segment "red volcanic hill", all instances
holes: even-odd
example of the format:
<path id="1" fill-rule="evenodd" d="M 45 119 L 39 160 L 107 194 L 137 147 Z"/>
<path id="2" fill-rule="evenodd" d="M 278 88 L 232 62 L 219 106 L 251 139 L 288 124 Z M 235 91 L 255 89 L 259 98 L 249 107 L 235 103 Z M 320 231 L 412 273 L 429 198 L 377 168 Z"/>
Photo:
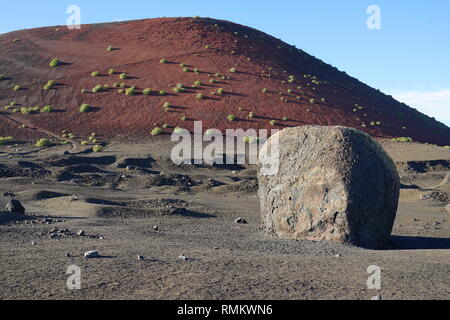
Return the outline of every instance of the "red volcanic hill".
<path id="1" fill-rule="evenodd" d="M 93 132 L 105 139 L 118 139 L 139 140 L 150 136 L 150 132 L 155 126 L 164 127 L 164 132 L 171 132 L 174 127 L 193 129 L 193 120 L 203 120 L 203 129 L 250 128 L 281 128 L 306 124 L 345 125 L 365 131 L 375 137 L 410 137 L 417 141 L 446 145 L 450 140 L 450 128 L 372 88 L 314 57 L 273 37 L 251 28 L 225 21 L 206 18 L 163 18 L 157 19 L 87 25 L 83 25 L 80 30 L 69 30 L 64 26 L 25 30 L 0 35 L 0 136 L 11 136 L 22 139 L 33 139 L 47 134 L 60 136 L 63 129 L 83 138 Z M 88 112 L 80 112 L 81 104 L 88 104 L 93 108 Z M 52 106 L 54 113 L 39 112 L 46 105 Z M 54 58 L 60 59 L 59 65 L 50 68 L 49 63 Z M 57 84 L 43 88 L 51 79 Z M 102 89 L 97 92 L 91 92 L 96 85 Z M 234 122 L 226 118 L 235 115 Z"/>

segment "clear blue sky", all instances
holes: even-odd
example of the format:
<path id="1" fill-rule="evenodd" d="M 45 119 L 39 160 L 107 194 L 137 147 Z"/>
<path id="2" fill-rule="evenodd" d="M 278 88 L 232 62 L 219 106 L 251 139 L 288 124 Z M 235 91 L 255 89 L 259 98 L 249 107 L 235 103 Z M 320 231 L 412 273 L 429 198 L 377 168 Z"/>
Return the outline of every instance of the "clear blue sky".
<path id="1" fill-rule="evenodd" d="M 90 23 L 169 16 L 205 16 L 229 20 L 256 28 L 296 46 L 374 87 L 407 100 L 407 96 L 413 94 L 413 99 L 426 105 L 428 100 L 450 99 L 450 66 L 450 1 L 446 0 L 427 1 L 423 0 L 306 0 L 269 1 L 263 0 L 232 0 L 224 1 L 202 0 L 188 1 L 170 0 L 130 0 L 124 1 L 108 0 L 48 0 L 16 2 L 0 0 L 0 33 L 26 28 L 65 24 L 67 19 L 66 9 L 70 4 L 78 5 L 81 9 L 81 23 Z M 378 5 L 381 10 L 381 30 L 369 30 L 366 25 L 367 16 L 366 10 L 369 5 Z M 424 111 L 450 124 L 450 115 L 442 115 L 447 110 L 450 114 L 450 103 L 436 112 L 431 104 Z M 433 92 L 439 92 L 439 98 L 432 96 Z"/>

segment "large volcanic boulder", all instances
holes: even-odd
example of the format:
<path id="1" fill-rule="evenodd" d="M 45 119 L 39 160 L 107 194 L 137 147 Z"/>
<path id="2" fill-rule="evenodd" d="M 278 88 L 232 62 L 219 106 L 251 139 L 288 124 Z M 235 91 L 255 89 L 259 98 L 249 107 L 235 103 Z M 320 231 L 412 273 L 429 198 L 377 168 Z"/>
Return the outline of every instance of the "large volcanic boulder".
<path id="1" fill-rule="evenodd" d="M 380 249 L 385 246 L 390 236 L 397 210 L 399 194 L 399 179 L 394 163 L 377 142 L 373 140 L 366 134 L 357 130 L 345 127 L 305 126 L 285 129 L 272 136 L 261 149 L 258 168 L 259 192 L 263 222 L 267 231 L 278 237 L 314 240 L 325 240 L 351 244 L 367 248 Z M 276 163 L 274 159 L 268 161 L 269 156 L 274 154 L 278 144 L 279 164 L 275 172 Z"/>

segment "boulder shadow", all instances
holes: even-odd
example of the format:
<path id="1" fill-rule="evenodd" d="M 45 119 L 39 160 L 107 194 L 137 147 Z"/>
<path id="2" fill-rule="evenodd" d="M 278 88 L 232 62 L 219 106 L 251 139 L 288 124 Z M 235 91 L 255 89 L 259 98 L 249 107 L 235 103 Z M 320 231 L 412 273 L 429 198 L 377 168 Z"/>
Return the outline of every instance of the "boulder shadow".
<path id="1" fill-rule="evenodd" d="M 388 246 L 387 245 L 386 250 L 427 250 L 425 249 L 443 250 L 450 249 L 450 238 L 438 238 L 415 236 L 391 236 Z"/>

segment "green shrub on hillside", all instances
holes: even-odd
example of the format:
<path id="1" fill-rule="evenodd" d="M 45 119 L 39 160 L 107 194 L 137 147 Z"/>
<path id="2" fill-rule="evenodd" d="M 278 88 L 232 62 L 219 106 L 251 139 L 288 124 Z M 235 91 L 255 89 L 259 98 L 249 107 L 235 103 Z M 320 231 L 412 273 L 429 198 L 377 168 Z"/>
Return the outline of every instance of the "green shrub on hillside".
<path id="1" fill-rule="evenodd" d="M 99 76 L 99 72 L 97 71 L 95 71 L 91 73 L 91 77 L 95 77 Z"/>
<path id="2" fill-rule="evenodd" d="M 145 88 L 147 89 L 144 89 L 142 93 L 145 95 L 150 95 L 152 92 L 150 88 Z"/>
<path id="3" fill-rule="evenodd" d="M 90 111 L 91 109 L 90 105 L 88 104 L 83 104 L 80 106 L 80 110 L 78 110 L 82 113 L 85 113 Z"/>
<path id="4" fill-rule="evenodd" d="M 41 109 L 42 114 L 43 113 L 49 113 L 53 112 L 53 107 L 49 105 L 46 106 Z"/>
<path id="5" fill-rule="evenodd" d="M 36 142 L 35 146 L 40 147 L 48 147 L 52 145 L 51 141 L 49 139 L 43 138 L 44 139 L 40 139 Z"/>
<path id="6" fill-rule="evenodd" d="M 151 131 L 151 135 L 153 136 L 160 135 L 163 131 L 161 128 L 157 127 L 156 127 Z"/>
<path id="7" fill-rule="evenodd" d="M 235 115 L 231 114 L 227 116 L 227 120 L 232 122 L 233 121 L 237 118 Z"/>
<path id="8" fill-rule="evenodd" d="M 399 138 L 395 138 L 391 139 L 391 141 L 402 142 L 412 142 L 413 140 L 412 138 L 408 137 L 397 137 Z"/>
<path id="9" fill-rule="evenodd" d="M 4 145 L 9 144 L 13 141 L 13 137 L 0 137 L 0 145 Z"/>
<path id="10" fill-rule="evenodd" d="M 125 90 L 125 94 L 128 96 L 131 96 L 136 94 L 136 88 L 133 86 Z"/>
<path id="11" fill-rule="evenodd" d="M 92 90 L 93 93 L 97 93 L 102 91 L 103 90 L 103 86 L 99 84 L 100 85 L 96 85 Z"/>
<path id="12" fill-rule="evenodd" d="M 128 78 L 128 74 L 127 73 L 123 73 L 121 74 L 120 74 L 119 78 L 123 80 Z"/>
<path id="13" fill-rule="evenodd" d="M 50 67 L 55 67 L 60 65 L 60 63 L 59 59 L 55 58 L 51 60 L 49 64 Z"/>
<path id="14" fill-rule="evenodd" d="M 98 145 L 95 145 L 92 149 L 93 152 L 98 153 L 96 152 L 101 152 L 103 150 L 102 146 Z"/>
<path id="15" fill-rule="evenodd" d="M 168 60 L 166 59 L 161 59 L 160 62 L 162 64 L 164 64 L 168 62 Z"/>

